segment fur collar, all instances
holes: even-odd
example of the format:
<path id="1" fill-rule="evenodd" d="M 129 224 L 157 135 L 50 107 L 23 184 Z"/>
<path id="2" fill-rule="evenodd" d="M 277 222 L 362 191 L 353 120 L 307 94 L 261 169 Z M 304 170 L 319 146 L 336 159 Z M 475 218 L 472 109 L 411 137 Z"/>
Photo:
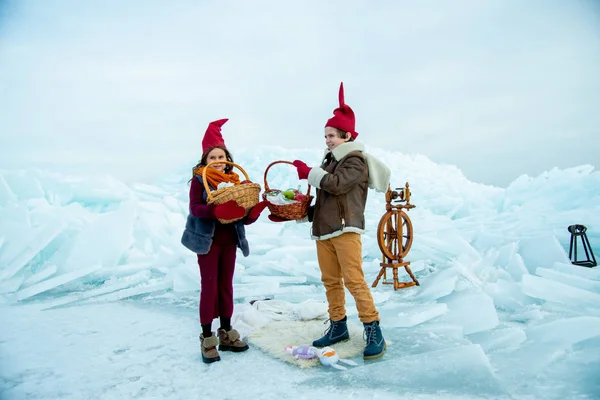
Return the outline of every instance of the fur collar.
<path id="1" fill-rule="evenodd" d="M 326 148 L 325 155 L 331 152 L 336 161 L 339 161 L 350 153 L 356 151 L 360 151 L 365 157 L 369 170 L 369 188 L 374 189 L 379 192 L 386 192 L 390 181 L 391 171 L 385 164 L 370 154 L 365 152 L 365 146 L 359 142 L 354 141 L 352 142 L 348 142 L 341 144 L 331 151 Z"/>

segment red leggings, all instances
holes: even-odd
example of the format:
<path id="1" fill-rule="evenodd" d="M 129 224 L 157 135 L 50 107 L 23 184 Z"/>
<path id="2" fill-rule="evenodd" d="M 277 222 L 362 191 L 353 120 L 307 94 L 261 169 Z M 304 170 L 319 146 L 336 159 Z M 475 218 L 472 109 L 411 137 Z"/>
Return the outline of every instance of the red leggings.
<path id="1" fill-rule="evenodd" d="M 213 243 L 208 253 L 204 255 L 197 254 L 201 280 L 201 287 L 199 307 L 200 324 L 211 324 L 214 318 L 222 317 L 231 318 L 233 311 L 233 278 L 235 265 L 237 245 L 229 245 L 221 246 Z"/>

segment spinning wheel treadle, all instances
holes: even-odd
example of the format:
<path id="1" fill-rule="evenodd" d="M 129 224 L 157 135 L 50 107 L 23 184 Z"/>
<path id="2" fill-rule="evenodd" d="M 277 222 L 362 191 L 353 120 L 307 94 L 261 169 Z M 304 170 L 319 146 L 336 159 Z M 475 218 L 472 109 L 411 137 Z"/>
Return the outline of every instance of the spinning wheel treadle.
<path id="1" fill-rule="evenodd" d="M 395 289 L 420 285 L 415 277 L 409 267 L 410 262 L 403 261 L 412 246 L 413 238 L 413 228 L 412 223 L 408 215 L 403 209 L 408 210 L 416 206 L 410 203 L 410 192 L 408 182 L 403 189 L 398 188 L 393 192 L 389 186 L 385 195 L 386 199 L 386 212 L 382 217 L 378 226 L 377 238 L 378 244 L 383 256 L 383 262 L 379 264 L 382 267 L 375 281 L 373 282 L 372 287 L 376 286 L 383 276 L 383 284 L 393 284 Z M 398 282 L 398 268 L 404 268 L 412 279 L 412 282 Z M 393 282 L 386 281 L 386 268 L 392 268 L 393 272 Z"/>

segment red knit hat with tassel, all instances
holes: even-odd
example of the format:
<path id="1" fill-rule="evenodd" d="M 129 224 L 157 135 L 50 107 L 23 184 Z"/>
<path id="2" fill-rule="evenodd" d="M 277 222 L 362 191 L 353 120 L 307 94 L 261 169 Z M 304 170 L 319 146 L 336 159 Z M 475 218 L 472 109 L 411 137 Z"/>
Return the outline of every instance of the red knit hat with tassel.
<path id="1" fill-rule="evenodd" d="M 226 147 L 221 133 L 221 128 L 229 119 L 222 119 L 211 122 L 208 126 L 202 141 L 202 147 L 203 153 L 217 146 Z"/>
<path id="2" fill-rule="evenodd" d="M 358 134 L 355 130 L 355 116 L 353 111 L 350 106 L 346 105 L 344 99 L 344 93 L 343 82 L 341 82 L 339 90 L 339 107 L 333 111 L 334 116 L 327 121 L 325 127 L 331 127 L 350 133 L 353 139 L 357 138 Z"/>

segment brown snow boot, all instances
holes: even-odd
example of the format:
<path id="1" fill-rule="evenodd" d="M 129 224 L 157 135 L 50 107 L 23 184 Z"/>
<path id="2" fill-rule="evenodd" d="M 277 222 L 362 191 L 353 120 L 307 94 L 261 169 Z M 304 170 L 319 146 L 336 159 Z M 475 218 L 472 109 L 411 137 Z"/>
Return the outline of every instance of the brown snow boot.
<path id="1" fill-rule="evenodd" d="M 233 328 L 228 331 L 226 331 L 220 327 L 217 332 L 219 337 L 219 350 L 223 351 L 242 352 L 248 350 L 249 346 L 244 342 L 240 339 L 240 335 L 237 330 L 233 329 Z"/>
<path id="2" fill-rule="evenodd" d="M 216 347 L 219 341 L 217 337 L 213 335 L 205 338 L 200 334 L 201 350 L 202 359 L 204 363 L 211 363 L 216 361 L 220 361 L 220 357 Z"/>

